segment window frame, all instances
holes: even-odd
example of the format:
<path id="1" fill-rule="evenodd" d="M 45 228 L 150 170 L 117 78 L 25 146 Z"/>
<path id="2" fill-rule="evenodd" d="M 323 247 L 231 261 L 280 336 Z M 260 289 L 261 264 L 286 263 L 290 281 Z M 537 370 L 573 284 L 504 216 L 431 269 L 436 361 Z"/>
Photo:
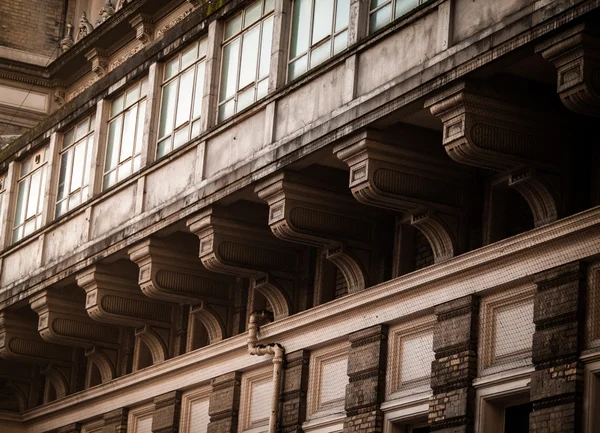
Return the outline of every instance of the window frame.
<path id="1" fill-rule="evenodd" d="M 62 140 L 60 140 L 60 148 L 56 150 L 57 159 L 56 188 L 56 195 L 53 214 L 54 219 L 58 219 L 87 201 L 91 197 L 92 179 L 92 169 L 97 115 L 95 110 L 74 123 L 62 133 Z M 72 192 L 66 191 L 63 197 L 59 198 L 63 156 L 70 152 L 75 152 L 75 148 L 85 142 L 86 149 L 83 160 L 84 162 L 81 184 L 76 191 Z M 67 162 L 67 168 L 70 172 L 66 178 L 69 181 L 67 190 L 70 190 L 73 179 L 74 155 Z M 77 129 L 86 120 L 88 124 L 88 130 L 81 138 L 77 139 L 75 134 Z M 72 207 L 69 206 L 70 198 L 75 196 L 81 194 L 79 203 Z M 71 131 L 73 131 L 73 141 L 65 148 L 65 136 Z M 66 201 L 67 209 L 59 214 L 59 206 Z M 87 172 L 87 184 L 85 184 L 86 174 Z M 87 187 L 87 191 L 84 197 L 84 191 Z"/>
<path id="2" fill-rule="evenodd" d="M 261 78 L 260 73 L 260 64 L 264 31 L 264 23 L 269 19 L 273 19 L 273 23 L 271 31 L 271 52 L 274 38 L 275 26 L 275 2 L 272 10 L 265 14 L 265 9 L 267 0 L 255 0 L 246 6 L 239 12 L 235 14 L 223 23 L 223 30 L 222 41 L 220 42 L 221 58 L 219 73 L 219 82 L 217 100 L 217 118 L 218 122 L 222 122 L 235 116 L 238 112 L 242 111 L 268 95 L 269 91 L 271 54 L 269 51 L 269 67 L 267 71 L 267 75 Z M 257 60 L 255 75 L 255 80 L 248 84 L 243 89 L 238 89 L 241 72 L 241 62 L 243 51 L 243 41 L 244 35 L 250 32 L 255 28 L 260 26 L 258 45 Z M 240 41 L 238 52 L 238 56 L 235 85 L 235 91 L 233 95 L 227 99 L 221 100 L 222 90 L 221 85 L 223 80 L 224 62 L 224 54 L 226 46 L 231 45 L 238 37 Z M 261 2 L 261 14 L 259 19 L 246 28 L 244 26 L 247 10 L 257 2 Z M 227 38 L 225 33 L 227 24 L 239 15 L 242 15 L 241 30 Z M 241 109 L 238 109 L 239 96 L 252 88 L 254 88 L 254 98 L 252 102 Z M 221 107 L 232 101 L 234 102 L 234 106 L 233 113 L 229 116 L 225 117 L 221 117 Z M 266 93 L 262 96 L 258 95 L 258 90 L 259 84 L 264 81 L 266 82 Z"/>
<path id="3" fill-rule="evenodd" d="M 336 25 L 338 2 L 343 0 L 334 0 L 334 5 L 332 14 L 331 29 L 329 35 L 320 40 L 316 43 L 312 44 L 314 28 L 314 6 L 317 0 L 311 0 L 310 17 L 310 22 L 308 38 L 308 46 L 307 50 L 291 58 L 293 34 L 294 34 L 294 17 L 295 7 L 297 0 L 293 0 L 290 14 L 291 20 L 289 30 L 286 71 L 286 82 L 290 82 L 299 78 L 311 70 L 319 66 L 343 51 L 348 48 L 348 38 L 344 48 L 337 53 L 335 51 L 335 38 L 346 31 L 349 34 L 351 24 L 350 20 L 351 2 L 349 6 L 349 13 L 347 26 L 341 29 L 336 33 L 335 29 Z M 331 44 L 329 56 L 315 65 L 311 65 L 311 59 L 313 51 L 329 42 Z M 291 65 L 302 57 L 307 56 L 306 65 L 306 70 L 294 77 L 291 77 Z"/>
<path id="4" fill-rule="evenodd" d="M 397 0 L 386 0 L 386 2 L 380 5 L 373 9 L 371 9 L 371 5 L 369 4 L 368 18 L 367 21 L 368 25 L 368 29 L 367 34 L 371 35 L 379 31 L 395 21 L 400 18 L 406 16 L 413 11 L 417 9 L 428 2 L 428 0 L 418 0 L 418 5 L 411 9 L 403 15 L 396 16 L 396 10 Z M 388 6 L 391 5 L 391 17 L 389 22 L 376 30 L 372 30 L 371 25 L 371 18 L 374 14 Z"/>
<path id="5" fill-rule="evenodd" d="M 208 36 L 203 36 L 197 40 L 181 49 L 181 50 L 164 62 L 161 74 L 160 91 L 160 105 L 157 111 L 156 126 L 156 142 L 155 159 L 160 159 L 177 149 L 183 146 L 191 140 L 201 134 L 202 130 L 202 118 L 208 114 L 203 111 L 204 88 L 207 78 L 207 74 L 211 72 L 207 71 L 208 55 Z M 179 109 L 179 91 L 181 83 L 181 77 L 192 69 L 194 70 L 193 81 L 191 92 L 190 113 L 189 118 L 180 125 L 176 127 L 177 116 Z M 175 98 L 170 130 L 168 134 L 161 136 L 160 132 L 165 100 L 164 89 L 169 85 L 177 80 L 175 91 Z M 202 87 L 200 95 L 200 114 L 194 118 L 194 111 L 195 99 L 197 91 L 198 67 L 203 62 L 204 72 L 204 77 L 202 81 Z M 190 51 L 194 44 L 198 53 L 198 57 L 191 63 L 182 69 L 182 58 L 185 53 Z M 171 77 L 166 78 L 168 70 L 167 65 L 176 59 L 178 59 L 179 71 Z M 175 137 L 177 133 L 182 131 L 188 127 L 187 139 L 175 147 Z M 169 148 L 160 155 L 160 144 L 169 139 Z M 199 126 L 196 134 L 194 134 L 194 125 L 196 121 Z M 204 51 L 200 56 L 200 48 L 204 43 Z"/>
<path id="6" fill-rule="evenodd" d="M 18 173 L 15 177 L 14 202 L 14 207 L 11 212 L 13 217 L 11 231 L 10 244 L 14 244 L 26 238 L 38 230 L 42 228 L 45 208 L 44 198 L 48 179 L 47 169 L 49 160 L 49 149 L 47 144 L 43 148 L 19 162 L 18 167 Z M 23 221 L 17 225 L 17 216 L 19 208 L 20 186 L 25 179 L 33 177 L 37 172 L 41 172 L 41 178 L 39 188 L 36 213 L 31 217 L 27 219 L 27 209 L 30 200 L 31 186 L 31 178 L 27 187 L 27 197 L 23 200 L 26 204 Z M 23 175 L 23 166 L 27 161 L 32 161 L 32 169 Z M 25 227 L 30 221 L 34 221 L 34 229 L 29 233 L 25 234 Z M 15 238 L 16 232 L 23 228 L 21 237 Z M 40 161 L 36 162 L 36 157 L 40 157 Z M 36 222 L 39 217 L 39 224 Z"/>
<path id="7" fill-rule="evenodd" d="M 101 190 L 105 191 L 113 187 L 140 170 L 142 167 L 142 162 L 144 151 L 144 145 L 143 141 L 145 120 L 147 116 L 149 107 L 148 101 L 149 97 L 150 87 L 149 77 L 145 76 L 111 99 L 106 122 L 106 138 L 103 151 L 104 157 L 102 167 L 101 186 Z M 123 147 L 123 138 L 125 130 L 125 119 L 126 113 L 133 109 L 137 105 L 131 155 L 123 161 L 120 160 Z M 120 130 L 118 150 L 116 150 L 116 165 L 107 171 L 107 164 L 109 160 L 110 136 L 110 132 L 111 124 L 118 121 L 119 118 L 122 118 Z M 127 106 L 127 95 L 130 90 L 139 85 L 139 97 L 132 103 Z M 131 161 L 131 172 L 122 178 L 119 177 L 119 169 Z M 123 96 L 123 106 L 117 114 L 113 115 L 113 103 Z M 107 178 L 111 173 L 116 173 L 114 182 L 107 186 L 106 183 Z M 140 107 L 142 103 L 145 103 L 143 114 L 144 115 L 140 116 Z M 136 147 L 139 141 L 140 146 L 139 153 L 136 153 Z M 139 157 L 139 165 L 136 170 L 135 161 Z"/>

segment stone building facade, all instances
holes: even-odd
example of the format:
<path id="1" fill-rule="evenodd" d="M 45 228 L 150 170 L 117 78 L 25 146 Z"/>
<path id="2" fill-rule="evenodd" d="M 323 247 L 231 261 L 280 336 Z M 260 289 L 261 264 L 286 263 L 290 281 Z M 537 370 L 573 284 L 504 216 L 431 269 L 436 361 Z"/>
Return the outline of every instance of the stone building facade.
<path id="1" fill-rule="evenodd" d="M 66 0 L 61 2 L 22 0 L 0 4 L 0 431 L 10 433 L 257 433 L 262 432 L 511 433 L 600 432 L 600 169 L 600 152 L 596 143 L 600 114 L 600 2 L 596 0 L 211 0 Z"/>

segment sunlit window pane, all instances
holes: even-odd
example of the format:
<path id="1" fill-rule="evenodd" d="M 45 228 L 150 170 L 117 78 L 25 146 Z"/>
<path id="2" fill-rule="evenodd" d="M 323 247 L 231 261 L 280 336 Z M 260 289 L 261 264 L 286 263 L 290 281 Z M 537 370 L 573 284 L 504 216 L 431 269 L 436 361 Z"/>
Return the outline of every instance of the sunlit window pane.
<path id="1" fill-rule="evenodd" d="M 123 119 L 122 115 L 112 122 L 109 126 L 109 130 L 107 148 L 107 152 L 105 164 L 105 169 L 108 170 L 113 168 L 117 166 L 118 160 L 118 156 L 120 144 L 121 131 Z"/>
<path id="2" fill-rule="evenodd" d="M 259 0 L 247 8 L 246 9 L 244 24 L 244 29 L 250 26 L 261 18 L 262 12 L 262 5 L 263 1 Z"/>
<path id="3" fill-rule="evenodd" d="M 201 115 L 204 84 L 205 74 L 205 62 L 199 64 L 197 70 L 195 87 L 194 100 L 193 117 L 196 118 Z"/>
<path id="4" fill-rule="evenodd" d="M 290 58 L 294 58 L 308 50 L 309 44 L 311 9 L 311 4 L 313 0 L 297 0 L 294 2 L 293 21 L 292 34 L 290 50 Z"/>
<path id="5" fill-rule="evenodd" d="M 159 130 L 159 136 L 162 137 L 172 132 L 175 113 L 175 106 L 177 98 L 176 88 L 177 90 L 177 81 L 173 81 L 165 86 L 163 89 L 162 100 L 162 106 Z"/>
<path id="6" fill-rule="evenodd" d="M 407 13 L 418 6 L 419 4 L 419 0 L 396 0 L 395 18 L 398 18 Z"/>
<path id="7" fill-rule="evenodd" d="M 238 66 L 239 48 L 240 39 L 236 39 L 234 42 L 225 46 L 223 53 L 223 71 L 221 79 L 221 88 L 220 97 L 221 101 L 228 99 L 235 94 L 236 88 L 236 82 Z"/>
<path id="8" fill-rule="evenodd" d="M 45 154 L 42 152 L 42 158 L 36 160 L 36 154 L 21 163 L 21 173 L 18 181 L 13 233 L 12 237 L 15 242 L 32 233 L 41 227 L 41 218 L 43 206 L 46 180 L 45 172 L 46 168 Z M 22 170 L 25 166 L 26 170 Z"/>
<path id="9" fill-rule="evenodd" d="M 331 35 L 334 6 L 334 0 L 319 0 L 314 3 L 313 24 L 312 45 Z"/>
<path id="10" fill-rule="evenodd" d="M 349 26 L 350 4 L 350 0 L 337 0 L 336 16 L 335 27 L 335 31 L 337 32 Z"/>
<path id="11" fill-rule="evenodd" d="M 240 75 L 238 89 L 243 89 L 249 84 L 255 81 L 257 72 L 257 68 L 259 44 L 260 27 L 255 27 L 243 36 L 242 55 L 240 69 Z"/>
<path id="12" fill-rule="evenodd" d="M 261 48 L 259 76 L 260 78 L 268 76 L 270 67 L 271 51 L 272 46 L 273 26 L 273 22 L 274 20 L 272 16 L 271 18 L 266 19 L 263 25 Z"/>
<path id="13" fill-rule="evenodd" d="M 193 93 L 192 91 L 195 72 L 194 69 L 190 69 L 181 76 L 180 80 L 179 91 L 175 127 L 177 128 L 183 124 L 190 120 L 191 108 Z"/>

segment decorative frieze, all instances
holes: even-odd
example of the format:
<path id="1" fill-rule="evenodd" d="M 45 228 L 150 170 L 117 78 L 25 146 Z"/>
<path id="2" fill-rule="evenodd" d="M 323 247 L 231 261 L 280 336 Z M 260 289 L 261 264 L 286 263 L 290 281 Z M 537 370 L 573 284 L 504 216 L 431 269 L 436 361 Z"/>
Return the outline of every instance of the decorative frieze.
<path id="1" fill-rule="evenodd" d="M 228 305 L 232 290 L 234 279 L 226 277 L 220 274 L 210 272 L 205 269 L 197 253 L 192 255 L 182 251 L 171 245 L 158 239 L 152 238 L 131 247 L 128 252 L 130 259 L 138 265 L 140 270 L 138 283 L 143 293 L 151 298 L 178 303 L 189 303 L 193 304 L 201 302 Z"/>
<path id="2" fill-rule="evenodd" d="M 550 124 L 548 115 L 544 116 L 539 110 L 528 101 L 508 100 L 488 89 L 483 89 L 471 82 L 458 84 L 427 100 L 425 104 L 443 123 L 443 144 L 449 156 L 458 162 L 502 173 L 495 181 L 496 187 L 501 183 L 518 191 L 528 203 L 533 213 L 535 226 L 539 226 L 555 221 L 558 217 L 558 200 L 560 196 L 560 182 L 556 180 L 560 172 L 561 156 L 559 142 L 561 135 L 557 122 Z"/>
<path id="3" fill-rule="evenodd" d="M 554 36 L 536 47 L 536 51 L 541 53 L 544 58 L 554 64 L 557 70 L 557 91 L 564 105 L 569 109 L 575 112 L 591 116 L 600 117 L 600 35 L 597 29 L 590 23 L 581 23 Z"/>
<path id="4" fill-rule="evenodd" d="M 355 198 L 365 204 L 401 212 L 404 216 L 404 223 L 412 225 L 422 232 L 428 240 L 434 253 L 435 262 L 441 262 L 452 257 L 457 253 L 460 236 L 461 209 L 465 201 L 465 187 L 468 173 L 459 170 L 449 161 L 433 157 L 414 150 L 414 143 L 409 147 L 403 148 L 392 144 L 395 140 L 377 131 L 365 130 L 345 140 L 334 148 L 337 157 L 350 167 L 350 188 Z M 402 136 L 407 140 L 424 141 L 420 136 L 408 132 Z"/>
<path id="5" fill-rule="evenodd" d="M 352 251 L 355 247 L 369 252 L 375 235 L 376 219 L 361 207 L 349 196 L 319 187 L 308 183 L 295 174 L 285 172 L 276 175 L 258 184 L 254 191 L 269 204 L 269 215 L 268 222 L 272 232 L 279 238 L 283 240 L 325 249 L 327 258 L 335 264 L 345 277 L 350 293 L 365 289 L 369 283 L 370 264 L 368 259 L 361 259 Z"/>
<path id="6" fill-rule="evenodd" d="M 282 283 L 282 280 L 293 281 L 298 268 L 297 251 L 277 239 L 264 227 L 251 221 L 250 217 L 245 221 L 221 208 L 214 207 L 188 220 L 187 224 L 190 230 L 200 238 L 200 258 L 205 267 L 214 272 L 235 276 L 249 278 L 251 282 L 251 289 L 261 292 L 270 303 L 276 319 L 287 316 L 292 312 L 292 303 L 293 288 L 287 283 Z"/>

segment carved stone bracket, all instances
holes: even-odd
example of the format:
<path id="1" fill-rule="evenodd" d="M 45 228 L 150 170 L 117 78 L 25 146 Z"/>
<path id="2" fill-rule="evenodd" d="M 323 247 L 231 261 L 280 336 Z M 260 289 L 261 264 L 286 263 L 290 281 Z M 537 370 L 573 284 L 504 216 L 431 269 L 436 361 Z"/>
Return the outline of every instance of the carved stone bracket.
<path id="1" fill-rule="evenodd" d="M 273 233 L 279 238 L 283 240 L 326 249 L 326 257 L 334 262 L 345 278 L 350 293 L 365 289 L 368 284 L 368 264 L 361 262 L 352 252 L 352 247 L 359 245 L 368 250 L 372 244 L 376 222 L 373 217 L 348 196 L 302 183 L 298 177 L 290 173 L 280 173 L 255 186 L 255 192 L 269 204 L 269 225 Z"/>
<path id="2" fill-rule="evenodd" d="M 66 346 L 49 343 L 43 340 L 38 333 L 35 322 L 29 321 L 21 317 L 15 311 L 2 311 L 0 314 L 0 358 L 8 360 L 44 365 L 50 363 L 55 365 L 68 366 L 72 365 L 73 349 Z"/>
<path id="3" fill-rule="evenodd" d="M 223 209 L 214 207 L 188 220 L 187 224 L 190 230 L 200 238 L 200 258 L 205 267 L 214 272 L 250 279 L 254 288 L 260 291 L 267 299 L 274 309 L 275 319 L 289 315 L 291 307 L 288 292 L 278 284 L 276 275 L 295 275 L 297 270 L 297 259 L 296 252 L 287 245 L 278 240 L 265 228 L 245 221 L 239 220 L 230 215 Z"/>
<path id="4" fill-rule="evenodd" d="M 91 50 L 86 54 L 87 60 L 91 62 L 92 67 L 92 71 L 98 78 L 102 78 L 104 76 L 108 73 L 108 58 L 107 54 L 95 48 Z"/>
<path id="5" fill-rule="evenodd" d="M 392 138 L 368 129 L 338 144 L 334 149 L 338 158 L 348 164 L 350 171 L 350 188 L 355 198 L 365 204 L 401 212 L 407 216 L 407 221 L 421 231 L 429 241 L 434 252 L 435 261 L 440 262 L 453 257 L 456 253 L 461 209 L 464 199 L 464 187 L 467 181 L 465 173 L 456 169 L 446 162 L 427 157 L 413 150 L 398 147 L 387 144 Z"/>
<path id="6" fill-rule="evenodd" d="M 536 51 L 541 53 L 544 58 L 554 64 L 557 70 L 557 90 L 565 106 L 572 111 L 586 115 L 600 117 L 600 37 L 597 30 L 592 29 L 590 24 L 579 24 L 566 31 L 562 32 L 537 46 Z"/>
<path id="7" fill-rule="evenodd" d="M 151 16 L 144 14 L 136 14 L 130 21 L 131 26 L 136 32 L 136 37 L 142 44 L 147 45 L 154 40 L 154 34 L 155 26 Z"/>
<path id="8" fill-rule="evenodd" d="M 111 267 L 98 265 L 82 272 L 76 276 L 77 284 L 86 291 L 86 310 L 92 319 L 102 322 L 117 325 L 141 328 L 148 324 L 156 326 L 170 328 L 172 312 L 171 305 L 150 299 L 141 292 L 136 281 L 120 275 L 116 272 L 111 272 Z"/>
<path id="9" fill-rule="evenodd" d="M 143 293 L 148 297 L 177 303 L 197 303 L 201 301 L 217 304 L 229 304 L 230 293 L 232 289 L 233 279 L 206 270 L 197 254 L 191 255 L 176 250 L 163 241 L 152 238 L 133 246 L 128 252 L 131 260 L 139 265 L 139 285 Z"/>
<path id="10" fill-rule="evenodd" d="M 558 208 L 555 195 L 540 176 L 539 171 L 559 173 L 561 160 L 559 146 L 555 146 L 561 135 L 559 131 L 549 126 L 551 121 L 542 118 L 531 110 L 524 109 L 514 101 L 504 101 L 497 95 L 485 91 L 470 83 L 461 83 L 426 101 L 426 105 L 443 123 L 443 143 L 448 154 L 454 161 L 503 173 L 509 178 L 508 186 L 512 187 L 526 199 L 530 206 L 537 226 L 556 220 Z"/>

